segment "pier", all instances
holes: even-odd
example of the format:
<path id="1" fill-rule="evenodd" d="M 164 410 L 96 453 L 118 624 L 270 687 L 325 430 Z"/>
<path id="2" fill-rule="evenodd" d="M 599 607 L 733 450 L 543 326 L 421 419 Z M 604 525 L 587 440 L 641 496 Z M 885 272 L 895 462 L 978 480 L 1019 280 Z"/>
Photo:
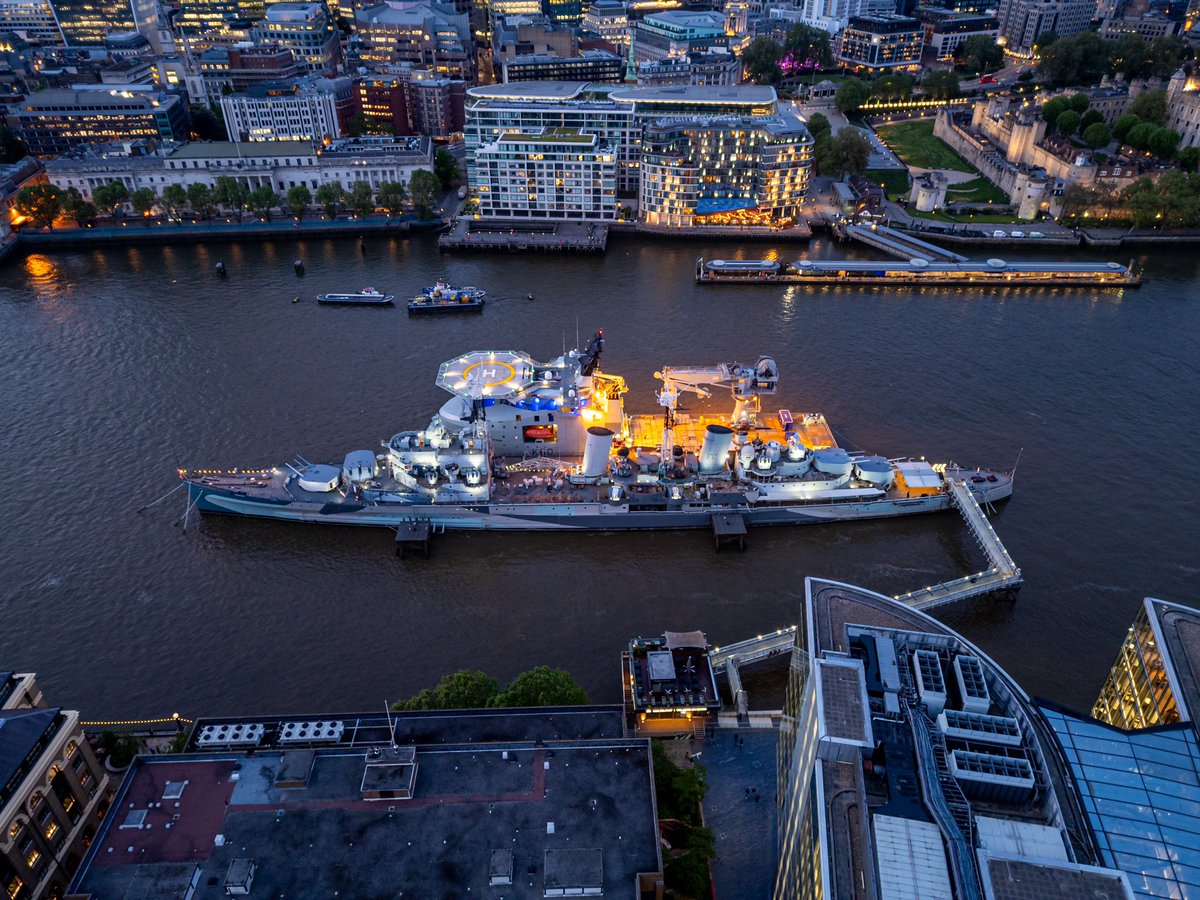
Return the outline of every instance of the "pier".
<path id="1" fill-rule="evenodd" d="M 960 513 L 977 542 L 988 558 L 990 565 L 989 570 L 895 596 L 896 600 L 924 611 L 994 591 L 1017 589 L 1022 581 L 1021 569 L 1016 565 L 965 482 L 952 480 L 948 484 L 951 502 Z"/>
<path id="2" fill-rule="evenodd" d="M 847 285 L 885 287 L 959 286 L 976 287 L 1070 287 L 1123 288 L 1140 286 L 1140 277 L 1132 268 L 1115 262 L 1099 263 L 1075 262 L 1008 262 L 1002 259 L 958 262 L 937 261 L 915 258 L 902 261 L 820 260 L 799 260 L 777 271 L 720 271 L 701 258 L 696 263 L 695 278 L 698 284 Z"/>
<path id="3" fill-rule="evenodd" d="M 945 249 L 906 233 L 883 225 L 866 226 L 862 225 L 850 225 L 840 230 L 840 234 L 848 238 L 853 239 L 900 259 L 963 263 L 967 263 L 969 258 Z"/>
<path id="4" fill-rule="evenodd" d="M 602 254 L 607 248 L 608 226 L 604 224 L 573 222 L 479 220 L 461 218 L 452 223 L 451 230 L 439 237 L 438 246 L 440 251 L 489 251 Z"/>

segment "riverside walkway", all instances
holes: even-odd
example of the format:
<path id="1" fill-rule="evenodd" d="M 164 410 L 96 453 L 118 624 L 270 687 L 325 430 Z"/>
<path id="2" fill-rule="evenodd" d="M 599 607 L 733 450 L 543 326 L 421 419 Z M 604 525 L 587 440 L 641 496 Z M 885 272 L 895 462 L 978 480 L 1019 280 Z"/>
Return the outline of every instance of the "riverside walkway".
<path id="1" fill-rule="evenodd" d="M 864 226 L 860 225 L 849 225 L 842 230 L 845 236 L 901 259 L 920 259 L 930 262 L 938 261 L 956 263 L 967 262 L 967 257 L 902 232 L 883 225 Z"/>

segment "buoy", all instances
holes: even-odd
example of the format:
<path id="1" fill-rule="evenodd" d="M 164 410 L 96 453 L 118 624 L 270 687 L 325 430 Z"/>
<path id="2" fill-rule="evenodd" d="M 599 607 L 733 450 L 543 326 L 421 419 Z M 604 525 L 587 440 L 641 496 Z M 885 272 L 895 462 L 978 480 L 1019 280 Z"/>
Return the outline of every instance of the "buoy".
<path id="1" fill-rule="evenodd" d="M 305 271 L 304 261 L 300 259 L 296 259 L 294 262 L 294 269 L 297 275 L 303 275 Z"/>
<path id="2" fill-rule="evenodd" d="M 527 294 L 527 300 L 531 301 L 534 299 L 534 295 L 532 293 L 528 293 L 530 294 Z"/>
<path id="3" fill-rule="evenodd" d="M 293 298 L 292 303 L 294 304 L 299 302 L 300 298 L 298 296 Z"/>
<path id="4" fill-rule="evenodd" d="M 215 267 L 217 272 L 221 278 L 227 277 L 227 273 L 225 265 L 222 261 L 218 261 Z"/>

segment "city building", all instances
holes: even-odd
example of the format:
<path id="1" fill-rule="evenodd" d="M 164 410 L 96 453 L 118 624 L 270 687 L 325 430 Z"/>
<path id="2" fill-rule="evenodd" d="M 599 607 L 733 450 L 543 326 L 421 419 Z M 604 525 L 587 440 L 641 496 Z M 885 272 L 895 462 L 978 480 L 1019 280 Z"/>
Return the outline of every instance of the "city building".
<path id="1" fill-rule="evenodd" d="M 475 77 L 475 54 L 469 16 L 457 13 L 452 6 L 421 0 L 389 0 L 384 3 L 364 8 L 356 13 L 357 32 L 363 44 L 360 57 L 365 63 L 386 64 L 406 64 L 414 69 L 429 69 L 444 77 L 473 82 Z"/>
<path id="2" fill-rule="evenodd" d="M 918 71 L 926 33 L 917 19 L 893 14 L 874 14 L 852 17 L 843 32 L 837 58 L 848 67 L 858 70 L 877 71 L 885 70 Z"/>
<path id="3" fill-rule="evenodd" d="M 714 49 L 708 52 L 691 52 L 683 56 L 645 62 L 637 67 L 637 84 L 648 86 L 687 85 L 706 86 L 729 86 L 739 84 L 742 79 L 742 64 L 738 57 L 727 51 Z"/>
<path id="4" fill-rule="evenodd" d="M 1180 147 L 1189 147 L 1200 146 L 1200 79 L 1181 70 L 1172 77 L 1167 86 L 1167 127 L 1178 132 L 1181 136 Z"/>
<path id="5" fill-rule="evenodd" d="M 102 66 L 99 71 L 99 79 L 101 84 L 124 86 L 138 86 L 143 87 L 152 85 L 156 68 L 150 58 L 146 57 L 131 59 L 119 59 Z"/>
<path id="6" fill-rule="evenodd" d="M 502 133 L 494 140 L 477 147 L 472 157 L 469 178 L 472 193 L 478 200 L 480 217 L 488 219 L 544 219 L 599 222 L 615 220 L 617 211 L 615 148 L 592 134 L 583 134 L 573 128 L 547 128 L 536 132 Z"/>
<path id="7" fill-rule="evenodd" d="M 574 128 L 582 134 L 595 134 L 602 143 L 616 147 L 618 191 L 638 191 L 643 129 L 656 120 L 671 117 L 712 117 L 728 115 L 749 118 L 776 115 L 778 98 L 770 86 L 695 87 L 687 86 L 653 87 L 617 87 L 574 82 L 527 82 L 507 85 L 478 86 L 469 89 L 464 132 L 469 167 L 477 148 L 506 132 L 532 133 L 551 128 Z"/>
<path id="8" fill-rule="evenodd" d="M 174 27 L 188 35 L 222 31 L 230 20 L 261 18 L 264 13 L 264 6 L 262 0 L 180 0 L 178 12 L 174 19 Z"/>
<path id="9" fill-rule="evenodd" d="M 584 50 L 574 56 L 564 57 L 553 54 L 528 54 L 498 60 L 501 76 L 500 81 L 504 83 L 528 81 L 586 81 L 596 83 L 619 84 L 624 80 L 625 62 L 621 57 L 605 50 Z"/>
<path id="10" fill-rule="evenodd" d="M 145 186 L 161 195 L 163 187 L 174 184 L 187 188 L 198 182 L 213 187 L 218 177 L 233 177 L 251 190 L 267 185 L 283 196 L 290 188 L 303 185 L 313 192 L 322 185 L 337 183 L 347 186 L 356 181 L 365 181 L 376 189 L 384 181 L 408 182 L 414 170 L 432 168 L 432 146 L 429 137 L 373 137 L 333 141 L 319 152 L 310 141 L 203 142 L 154 148 L 151 152 L 131 153 L 128 146 L 92 146 L 47 162 L 47 179 L 62 189 L 75 188 L 88 200 L 95 189 L 116 180 L 132 191 Z"/>
<path id="11" fill-rule="evenodd" d="M 960 45 L 973 36 L 981 35 L 996 39 L 999 34 L 999 22 L 997 16 L 957 12 L 943 8 L 922 6 L 917 9 L 915 15 L 923 25 L 926 45 L 938 60 L 951 61 Z"/>
<path id="12" fill-rule="evenodd" d="M 776 900 L 868 896 L 995 900 L 1076 896 L 1099 900 L 1131 900 L 1130 876 L 1106 864 L 1072 781 L 1071 762 L 1060 751 L 1053 728 L 1021 688 L 980 650 L 937 620 L 891 598 L 849 585 L 809 578 L 792 662 L 778 756 L 780 861 L 774 894 Z"/>
<path id="13" fill-rule="evenodd" d="M 583 16 L 582 0 L 543 0 L 542 12 L 549 17 L 552 22 L 566 27 L 575 28 L 581 24 Z"/>
<path id="14" fill-rule="evenodd" d="M 630 44 L 630 22 L 625 3 L 620 0 L 593 0 L 582 18 L 582 29 L 585 33 L 597 36 L 622 49 L 627 55 Z"/>
<path id="15" fill-rule="evenodd" d="M 331 75 L 335 73 L 341 60 L 339 35 L 333 16 L 324 2 L 274 2 L 267 6 L 265 16 L 254 29 L 256 43 L 275 44 L 290 51 L 295 60 L 303 66 L 308 73 Z"/>
<path id="16" fill-rule="evenodd" d="M 999 16 L 1000 34 L 1008 52 L 1026 57 L 1031 56 L 1036 39 L 1046 32 L 1054 32 L 1060 39 L 1070 37 L 1088 29 L 1095 13 L 1096 0 L 999 0 Z"/>
<path id="17" fill-rule="evenodd" d="M 182 96 L 145 88 L 119 89 L 96 85 L 65 89 L 50 89 L 32 93 L 10 108 L 9 119 L 33 154 L 43 156 L 58 154 L 78 145 L 136 139 L 179 140 L 188 137 L 189 123 L 186 99 Z"/>
<path id="18" fill-rule="evenodd" d="M 40 46 L 65 46 L 65 40 L 57 20 L 51 0 L 0 0 L 0 33 L 14 34 L 30 44 Z"/>
<path id="19" fill-rule="evenodd" d="M 311 76 L 288 83 L 266 83 L 250 86 L 246 91 L 221 97 L 221 108 L 229 140 L 250 141 L 308 140 L 318 142 L 340 137 L 347 132 L 354 107 L 353 82 L 348 78 L 324 78 Z"/>
<path id="20" fill-rule="evenodd" d="M 725 28 L 725 16 L 716 12 L 671 10 L 646 15 L 638 22 L 633 35 L 632 53 L 635 64 L 681 56 L 694 51 L 707 51 L 715 48 L 728 46 L 728 38 Z"/>
<path id="21" fill-rule="evenodd" d="M 138 757 L 70 890 L 92 900 L 158 900 L 175 896 L 212 900 L 232 895 L 330 897 L 522 897 L 602 896 L 608 900 L 651 900 L 662 895 L 662 857 L 649 741 L 624 737 L 619 706 L 524 710 L 469 710 L 408 714 L 338 715 L 198 721 L 187 754 Z"/>
<path id="22" fill-rule="evenodd" d="M 417 71 L 411 73 L 406 85 L 410 121 L 414 131 L 440 139 L 454 138 L 463 132 L 465 125 L 466 86 L 463 80 L 441 76 L 429 71 Z"/>
<path id="23" fill-rule="evenodd" d="M 778 22 L 783 34 L 790 25 L 799 23 L 822 29 L 834 35 L 846 28 L 851 18 L 878 13 L 894 13 L 897 5 L 891 0 L 799 0 L 792 6 L 771 10 L 770 17 Z"/>
<path id="24" fill-rule="evenodd" d="M 409 116 L 406 81 L 394 76 L 363 76 L 354 81 L 355 114 L 361 117 L 367 133 L 405 135 L 413 133 Z"/>
<path id="25" fill-rule="evenodd" d="M 627 729 L 630 733 L 651 736 L 704 735 L 707 727 L 715 724 L 722 704 L 709 654 L 710 646 L 703 631 L 687 632 L 668 632 L 661 637 L 633 639 L 622 656 L 622 680 Z"/>
<path id="26" fill-rule="evenodd" d="M 1183 26 L 1183 22 L 1173 19 L 1161 12 L 1148 12 L 1137 16 L 1109 17 L 1103 21 L 1100 33 L 1105 40 L 1117 40 L 1126 35 L 1137 34 L 1150 41 L 1156 38 L 1176 35 Z"/>
<path id="27" fill-rule="evenodd" d="M 647 125 L 643 139 L 639 199 L 639 219 L 647 225 L 683 228 L 730 225 L 783 227 L 799 221 L 812 167 L 812 138 L 798 116 L 787 111 L 771 117 L 745 118 L 726 116 L 712 118 L 672 119 Z"/>
<path id="28" fill-rule="evenodd" d="M 45 706 L 34 675 L 0 671 L 0 891 L 11 900 L 63 896 L 86 851 L 95 838 L 111 802 L 110 778 L 93 754 L 84 735 L 78 712 Z"/>
<path id="29" fill-rule="evenodd" d="M 105 39 L 109 34 L 134 32 L 144 27 L 151 27 L 158 21 L 157 0 L 52 0 L 57 20 L 67 45 L 74 47 L 99 47 L 104 45 Z"/>

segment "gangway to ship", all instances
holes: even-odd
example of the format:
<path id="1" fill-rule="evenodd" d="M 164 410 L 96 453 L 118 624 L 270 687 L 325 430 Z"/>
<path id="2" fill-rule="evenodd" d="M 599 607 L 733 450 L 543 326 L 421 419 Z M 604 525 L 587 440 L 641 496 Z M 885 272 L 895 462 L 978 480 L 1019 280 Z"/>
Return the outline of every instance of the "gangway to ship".
<path id="1" fill-rule="evenodd" d="M 860 225 L 849 225 L 844 230 L 845 235 L 895 257 L 908 260 L 919 259 L 927 261 L 966 262 L 967 257 L 889 227 L 881 225 L 866 226 Z"/>
<path id="2" fill-rule="evenodd" d="M 789 653 L 794 645 L 797 626 L 791 626 L 722 647 L 715 647 L 708 656 L 714 673 L 725 672 L 730 684 L 730 689 L 739 723 L 748 721 L 749 705 L 747 692 L 743 689 L 738 665 L 756 662 L 769 657 Z"/>
<path id="3" fill-rule="evenodd" d="M 1022 582 L 1021 572 L 1002 543 L 965 481 L 949 480 L 947 486 L 952 505 L 959 511 L 990 563 L 988 570 L 895 596 L 896 600 L 923 611 L 993 591 L 1017 588 Z"/>

